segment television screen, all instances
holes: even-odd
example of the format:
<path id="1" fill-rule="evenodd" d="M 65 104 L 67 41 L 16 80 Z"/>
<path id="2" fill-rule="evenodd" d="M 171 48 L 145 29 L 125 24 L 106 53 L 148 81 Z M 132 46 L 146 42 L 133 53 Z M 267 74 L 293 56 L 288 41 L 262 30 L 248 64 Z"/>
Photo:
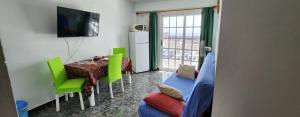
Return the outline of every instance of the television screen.
<path id="1" fill-rule="evenodd" d="M 70 37 L 89 36 L 98 36 L 99 30 L 99 14 L 95 13 L 78 10 L 67 8 L 61 7 L 57 7 L 57 36 L 60 37 Z"/>

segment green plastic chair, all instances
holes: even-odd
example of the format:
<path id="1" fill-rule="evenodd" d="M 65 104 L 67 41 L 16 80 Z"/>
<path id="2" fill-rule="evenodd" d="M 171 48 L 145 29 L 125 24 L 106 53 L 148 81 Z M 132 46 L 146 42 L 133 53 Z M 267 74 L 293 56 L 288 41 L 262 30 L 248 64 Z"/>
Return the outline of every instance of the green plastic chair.
<path id="1" fill-rule="evenodd" d="M 99 79 L 109 84 L 110 93 L 110 97 L 113 98 L 112 85 L 113 82 L 120 80 L 121 82 L 121 88 L 123 93 L 124 91 L 124 89 L 122 77 L 122 73 L 121 69 L 122 70 L 121 66 L 122 62 L 122 54 L 115 54 L 117 55 L 113 55 L 109 57 L 108 68 L 108 75 L 103 78 L 101 78 Z M 98 87 L 97 89 L 99 89 Z"/>
<path id="2" fill-rule="evenodd" d="M 113 48 L 113 54 L 122 54 L 123 59 L 125 57 L 127 57 L 126 54 L 126 48 Z M 129 79 L 129 83 L 131 84 L 131 75 L 130 77 L 131 73 L 130 73 L 127 71 L 126 70 L 126 75 Z"/>
<path id="3" fill-rule="evenodd" d="M 113 52 L 114 56 L 116 54 L 122 54 L 122 57 L 126 57 L 126 48 L 113 48 Z"/>
<path id="4" fill-rule="evenodd" d="M 48 63 L 49 68 L 53 77 L 55 88 L 56 106 L 56 111 L 58 111 L 60 110 L 59 103 L 59 95 L 63 93 L 65 93 L 65 100 L 68 101 L 68 93 L 71 93 L 78 92 L 79 94 L 81 109 L 84 110 L 84 107 L 82 95 L 83 88 L 85 81 L 85 79 L 83 78 L 69 79 L 68 81 L 67 76 L 67 74 L 65 70 L 64 65 L 60 58 L 58 57 L 56 57 L 49 60 Z"/>

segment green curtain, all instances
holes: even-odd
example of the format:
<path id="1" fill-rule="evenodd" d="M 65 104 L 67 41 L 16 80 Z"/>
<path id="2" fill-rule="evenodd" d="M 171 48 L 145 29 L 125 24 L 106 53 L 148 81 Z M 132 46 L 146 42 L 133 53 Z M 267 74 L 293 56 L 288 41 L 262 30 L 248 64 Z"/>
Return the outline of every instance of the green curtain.
<path id="1" fill-rule="evenodd" d="M 152 12 L 150 13 L 149 24 L 149 49 L 150 65 L 150 70 L 153 71 L 158 70 L 157 63 L 158 59 L 157 61 L 157 50 L 158 44 L 157 46 L 158 40 L 158 19 L 157 12 Z"/>
<path id="2" fill-rule="evenodd" d="M 212 47 L 213 34 L 214 20 L 214 8 L 212 7 L 206 7 L 208 8 L 203 8 L 202 11 L 202 23 L 200 40 L 204 40 L 206 48 L 208 45 L 208 47 Z M 199 55 L 199 61 L 198 68 L 199 70 L 204 60 L 204 57 L 200 57 Z"/>

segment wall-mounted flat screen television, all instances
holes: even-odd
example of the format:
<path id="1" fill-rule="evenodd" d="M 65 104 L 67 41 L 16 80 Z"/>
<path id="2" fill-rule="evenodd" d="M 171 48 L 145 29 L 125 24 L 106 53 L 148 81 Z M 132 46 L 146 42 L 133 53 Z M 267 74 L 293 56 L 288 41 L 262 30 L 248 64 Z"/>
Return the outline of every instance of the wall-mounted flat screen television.
<path id="1" fill-rule="evenodd" d="M 98 36 L 99 30 L 99 19 L 100 15 L 98 13 L 94 13 L 85 11 L 78 10 L 67 8 L 61 7 L 57 7 L 57 37 L 81 37 L 88 36 L 86 37 L 93 36 Z"/>

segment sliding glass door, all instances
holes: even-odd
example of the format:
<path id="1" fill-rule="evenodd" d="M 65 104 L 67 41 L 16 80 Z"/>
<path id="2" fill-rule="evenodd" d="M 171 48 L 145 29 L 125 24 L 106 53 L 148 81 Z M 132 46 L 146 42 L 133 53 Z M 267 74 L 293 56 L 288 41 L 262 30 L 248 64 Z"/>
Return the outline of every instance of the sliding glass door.
<path id="1" fill-rule="evenodd" d="M 184 64 L 198 66 L 199 50 L 200 39 L 201 25 L 201 16 L 200 11 L 196 11 L 190 12 L 184 11 L 186 12 L 179 12 L 161 15 L 160 26 L 160 30 L 158 31 L 161 31 L 160 35 L 161 45 L 160 50 L 159 48 L 161 54 L 159 58 L 160 58 L 160 68 L 173 70 L 178 68 L 179 64 Z"/>

